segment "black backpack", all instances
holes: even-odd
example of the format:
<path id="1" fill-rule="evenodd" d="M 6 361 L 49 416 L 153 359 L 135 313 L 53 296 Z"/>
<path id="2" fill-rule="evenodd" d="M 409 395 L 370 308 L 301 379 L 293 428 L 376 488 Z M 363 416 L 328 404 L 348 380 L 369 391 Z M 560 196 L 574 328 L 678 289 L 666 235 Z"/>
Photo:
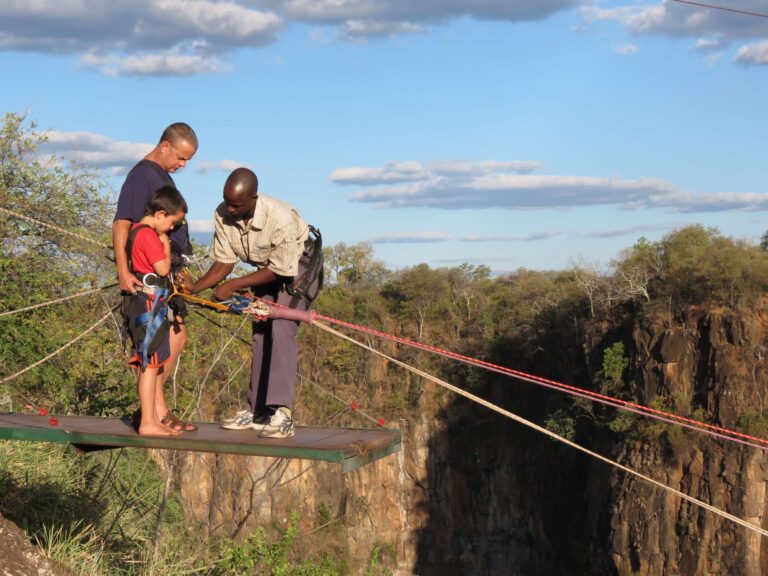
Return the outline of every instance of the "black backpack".
<path id="1" fill-rule="evenodd" d="M 309 235 L 304 245 L 304 249 L 300 262 L 308 262 L 305 271 L 294 278 L 292 282 L 286 285 L 286 291 L 293 296 L 289 305 L 290 308 L 295 308 L 303 297 L 310 304 L 316 298 L 323 285 L 324 273 L 324 259 L 322 249 L 322 237 L 319 229 L 309 225 Z"/>

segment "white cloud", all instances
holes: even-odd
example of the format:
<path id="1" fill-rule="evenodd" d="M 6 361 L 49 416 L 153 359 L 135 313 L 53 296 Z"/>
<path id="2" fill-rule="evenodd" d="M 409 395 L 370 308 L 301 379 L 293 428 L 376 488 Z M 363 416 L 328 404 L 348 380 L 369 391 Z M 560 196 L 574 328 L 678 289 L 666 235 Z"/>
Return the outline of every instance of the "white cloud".
<path id="1" fill-rule="evenodd" d="M 412 233 L 396 233 L 381 235 L 363 241 L 371 244 L 410 243 L 430 243 L 450 241 L 455 239 L 451 235 L 440 232 L 416 232 Z"/>
<path id="2" fill-rule="evenodd" d="M 678 190 L 671 182 L 651 177 L 628 179 L 598 176 L 542 175 L 514 173 L 540 163 L 530 161 L 520 162 L 499 162 L 495 161 L 467 163 L 433 162 L 423 163 L 410 161 L 389 163 L 382 168 L 349 167 L 335 170 L 330 177 L 331 181 L 345 185 L 357 185 L 360 189 L 352 194 L 351 201 L 372 204 L 378 208 L 437 208 L 453 210 L 498 208 L 505 209 L 538 209 L 609 205 L 632 210 L 636 209 L 659 208 L 674 212 L 697 212 L 768 209 L 768 193 L 734 193 L 694 194 Z"/>
<path id="3" fill-rule="evenodd" d="M 349 41 L 365 41 L 372 38 L 388 38 L 415 33 L 424 33 L 428 31 L 428 28 L 422 25 L 406 22 L 376 21 L 378 20 L 348 20 L 342 26 L 341 37 Z"/>
<path id="4" fill-rule="evenodd" d="M 207 0 L 113 0 L 106 2 L 99 0 L 37 0 L 27 1 L 11 0 L 0 3 L 0 50 L 8 50 L 81 54 L 79 65 L 87 67 L 94 67 L 103 73 L 114 75 L 185 75 L 218 72 L 225 68 L 219 57 L 236 48 L 262 46 L 273 42 L 283 26 L 283 20 L 275 13 L 253 9 L 243 2 Z"/>
<path id="5" fill-rule="evenodd" d="M 101 135 L 83 131 L 74 132 L 50 131 L 46 133 L 47 141 L 39 147 L 39 152 L 44 155 L 52 155 L 59 156 L 83 165 L 105 169 L 114 174 L 126 173 L 132 166 L 153 149 L 153 144 L 131 142 L 114 140 Z"/>
<path id="6" fill-rule="evenodd" d="M 226 159 L 216 162 L 207 162 L 203 161 L 196 164 L 196 173 L 205 174 L 215 171 L 219 171 L 230 172 L 240 167 L 252 167 L 248 164 L 240 163 L 233 160 Z"/>
<path id="7" fill-rule="evenodd" d="M 713 52 L 715 53 L 708 54 L 704 57 L 704 61 L 707 66 L 713 66 L 722 59 L 725 53 L 723 52 Z"/>
<path id="8" fill-rule="evenodd" d="M 742 64 L 745 66 L 758 65 L 764 65 L 768 64 L 768 40 L 764 40 L 762 41 L 741 46 L 738 51 L 735 57 L 735 62 Z"/>
<path id="9" fill-rule="evenodd" d="M 438 22 L 463 16 L 469 16 L 480 19 L 517 21 L 542 19 L 559 11 L 568 9 L 587 3 L 583 0 L 538 0 L 534 2 L 526 0 L 326 0 L 272 0 L 264 4 L 274 9 L 282 8 L 281 12 L 288 18 L 306 22 L 341 23 L 353 20 L 369 20 L 403 22 Z"/>
<path id="10" fill-rule="evenodd" d="M 192 54 L 186 54 L 175 48 L 166 52 L 144 53 L 122 57 L 114 55 L 105 56 L 89 53 L 80 58 L 78 65 L 83 68 L 97 68 L 106 75 L 113 76 L 189 76 L 206 73 L 214 73 L 226 68 L 218 58 Z"/>
<path id="11" fill-rule="evenodd" d="M 640 225 L 631 227 L 616 229 L 611 229 L 584 233 L 572 234 L 574 236 L 584 238 L 610 238 L 631 235 L 635 235 L 639 233 L 650 232 L 663 231 L 681 227 L 683 225 L 673 224 L 654 224 L 650 225 Z"/>
<path id="12" fill-rule="evenodd" d="M 429 31 L 431 26 L 462 17 L 511 21 L 537 20 L 585 4 L 591 0 L 421 0 L 417 2 L 409 0 L 19 0 L 0 1 L 0 50 L 78 54 L 80 66 L 93 68 L 104 74 L 146 76 L 216 73 L 226 69 L 226 58 L 232 50 L 269 45 L 290 22 L 298 22 L 330 28 L 336 33 L 329 35 L 355 42 Z"/>
<path id="13" fill-rule="evenodd" d="M 115 140 L 102 135 L 84 131 L 71 132 L 51 130 L 45 133 L 47 141 L 39 146 L 39 152 L 42 157 L 56 157 L 71 161 L 87 166 L 106 170 L 115 175 L 124 174 L 154 148 L 155 144 Z M 223 160 L 216 162 L 200 162 L 197 171 L 203 173 L 213 170 L 230 170 L 243 165 L 232 160 Z"/>
<path id="14" fill-rule="evenodd" d="M 694 48 L 707 52 L 720 51 L 730 44 L 748 42 L 740 46 L 735 61 L 745 65 L 768 64 L 764 57 L 761 46 L 768 37 L 768 18 L 763 18 L 700 6 L 664 0 L 658 2 L 611 8 L 604 8 L 594 5 L 587 6 L 581 9 L 581 14 L 587 23 L 598 21 L 615 21 L 626 27 L 630 33 L 638 36 L 651 35 L 694 38 Z M 742 11 L 767 14 L 765 0 L 740 0 L 738 7 L 725 3 L 720 3 L 725 7 L 737 8 Z M 711 65 L 718 57 L 708 57 L 706 62 Z"/>
<path id="15" fill-rule="evenodd" d="M 557 231 L 545 231 L 520 235 L 469 235 L 461 237 L 456 237 L 446 233 L 430 231 L 386 234 L 370 238 L 364 241 L 373 244 L 400 244 L 423 243 L 434 243 L 451 241 L 471 243 L 494 242 L 536 242 L 560 237 L 573 238 L 609 238 L 633 235 L 641 233 L 671 230 L 683 226 L 682 224 L 665 223 L 661 224 L 640 225 L 626 228 L 600 230 L 591 232 Z M 192 231 L 212 231 L 210 230 L 196 230 Z"/>
<path id="16" fill-rule="evenodd" d="M 768 210 L 768 193 L 714 193 L 706 194 L 676 193 L 664 197 L 660 196 L 652 199 L 648 204 L 649 207 L 656 207 L 667 208 L 674 212 L 689 213 L 733 211 L 759 211 Z"/>
<path id="17" fill-rule="evenodd" d="M 471 235 L 460 239 L 465 242 L 512 242 L 525 241 L 523 242 L 544 240 L 564 235 L 563 232 L 547 231 L 524 235 Z"/>
<path id="18" fill-rule="evenodd" d="M 721 49 L 723 45 L 722 39 L 718 38 L 698 38 L 695 43 L 695 47 L 700 50 L 706 52 L 716 51 Z"/>
<path id="19" fill-rule="evenodd" d="M 637 45 L 631 43 L 627 43 L 620 46 L 615 49 L 616 53 L 623 55 L 631 55 L 637 53 L 639 49 Z"/>
<path id="20" fill-rule="evenodd" d="M 213 220 L 188 220 L 188 223 L 190 232 L 201 233 L 213 233 L 215 229 Z"/>
<path id="21" fill-rule="evenodd" d="M 363 186 L 384 183 L 414 182 L 432 180 L 445 176 L 452 177 L 463 175 L 480 174 L 492 172 L 513 172 L 522 174 L 531 172 L 541 167 L 540 162 L 530 161 L 517 161 L 503 162 L 491 160 L 479 162 L 449 161 L 417 162 L 419 161 L 391 162 L 380 168 L 372 168 L 355 166 L 334 170 L 329 177 L 330 181 L 343 185 L 359 185 Z"/>

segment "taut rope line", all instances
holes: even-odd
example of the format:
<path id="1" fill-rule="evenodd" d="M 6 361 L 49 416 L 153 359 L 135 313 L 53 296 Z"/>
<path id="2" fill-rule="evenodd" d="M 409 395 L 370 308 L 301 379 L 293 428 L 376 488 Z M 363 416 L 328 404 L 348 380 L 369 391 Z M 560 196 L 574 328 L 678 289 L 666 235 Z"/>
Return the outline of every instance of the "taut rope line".
<path id="1" fill-rule="evenodd" d="M 117 304 L 106 314 L 99 320 L 79 335 L 58 349 L 38 361 L 14 374 L 6 377 L 0 380 L 0 384 L 3 384 L 20 376 L 45 362 L 63 351 L 81 339 L 86 335 L 98 327 L 102 323 L 112 316 L 115 311 L 119 308 L 121 304 Z"/>
<path id="2" fill-rule="evenodd" d="M 52 229 L 61 233 L 111 250 L 112 246 L 106 244 L 83 235 L 73 232 L 67 230 L 58 226 L 41 221 L 28 216 L 24 215 L 3 207 L 0 207 L 0 211 L 4 212 L 14 217 L 42 226 Z"/>
<path id="3" fill-rule="evenodd" d="M 768 440 L 729 429 L 616 398 L 505 367 L 446 350 L 368 328 L 320 314 L 315 314 L 316 319 L 374 336 L 475 366 L 494 372 L 563 392 L 586 399 L 694 430 L 720 438 L 763 450 L 768 452 Z M 276 305 L 267 301 L 270 306 Z"/>
<path id="4" fill-rule="evenodd" d="M 63 302 L 90 294 L 118 286 L 114 283 L 98 288 L 87 290 L 76 294 L 45 302 L 13 310 L 0 313 L 0 317 L 3 317 L 36 309 Z"/>
<path id="5" fill-rule="evenodd" d="M 552 432 L 547 429 L 451 384 L 385 354 L 334 329 L 316 321 L 314 325 L 334 335 L 350 342 L 384 358 L 391 362 L 404 368 L 453 392 L 504 416 L 588 455 L 651 484 L 675 495 L 691 503 L 768 538 L 768 531 L 761 528 L 742 519 L 675 489 L 624 465 L 603 456 Z"/>

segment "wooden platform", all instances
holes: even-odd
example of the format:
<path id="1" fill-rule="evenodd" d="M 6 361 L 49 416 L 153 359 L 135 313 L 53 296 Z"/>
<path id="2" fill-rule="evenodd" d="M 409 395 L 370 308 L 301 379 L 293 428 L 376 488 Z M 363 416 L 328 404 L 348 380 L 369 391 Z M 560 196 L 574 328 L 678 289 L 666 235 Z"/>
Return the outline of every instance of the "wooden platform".
<path id="1" fill-rule="evenodd" d="M 85 451 L 103 448 L 126 447 L 168 449 L 328 461 L 340 464 L 344 473 L 401 450 L 401 434 L 399 430 L 316 427 L 297 427 L 293 439 L 262 439 L 252 430 L 225 430 L 213 423 L 198 423 L 199 430 L 172 437 L 139 436 L 132 427 L 128 419 L 75 416 L 56 416 L 59 425 L 53 426 L 49 423 L 49 417 L 32 414 L 0 413 L 0 439 L 64 443 Z"/>

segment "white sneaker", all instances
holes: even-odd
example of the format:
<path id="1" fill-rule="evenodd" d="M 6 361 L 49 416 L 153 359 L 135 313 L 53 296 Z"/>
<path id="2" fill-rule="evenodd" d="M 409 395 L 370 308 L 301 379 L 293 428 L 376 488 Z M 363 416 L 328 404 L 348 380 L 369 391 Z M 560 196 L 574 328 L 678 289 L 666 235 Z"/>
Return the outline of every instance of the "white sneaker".
<path id="1" fill-rule="evenodd" d="M 261 414 L 253 419 L 249 427 L 249 428 L 260 431 L 264 429 L 270 422 L 271 418 L 271 414 Z"/>
<path id="2" fill-rule="evenodd" d="M 240 410 L 235 415 L 225 419 L 221 423 L 221 427 L 226 429 L 235 430 L 247 429 L 250 428 L 253 421 L 253 412 L 249 410 Z"/>
<path id="3" fill-rule="evenodd" d="M 291 415 L 291 410 L 286 407 L 279 407 L 271 417 L 268 423 L 264 425 L 260 432 L 259 436 L 265 438 L 284 438 L 293 437 L 295 432 L 295 427 Z"/>

